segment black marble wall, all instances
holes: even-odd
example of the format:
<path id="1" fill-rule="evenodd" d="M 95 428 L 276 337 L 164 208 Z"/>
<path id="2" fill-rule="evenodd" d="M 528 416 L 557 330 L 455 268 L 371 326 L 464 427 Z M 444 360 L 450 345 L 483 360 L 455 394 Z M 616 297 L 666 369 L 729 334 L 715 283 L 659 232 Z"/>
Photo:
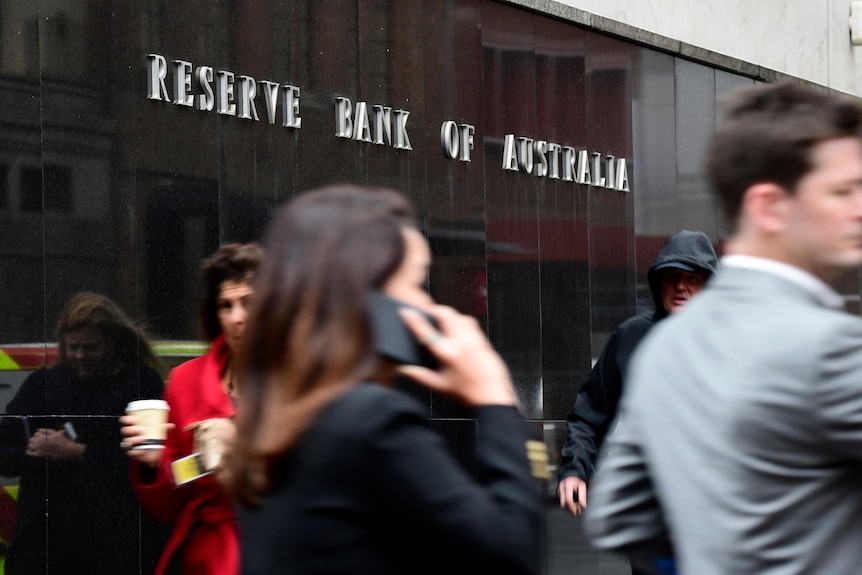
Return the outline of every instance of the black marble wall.
<path id="1" fill-rule="evenodd" d="M 154 2 L 71 0 L 50 3 L 13 0 L 0 3 L 0 346 L 0 414 L 35 367 L 54 360 L 53 332 L 62 304 L 83 289 L 106 294 L 146 327 L 170 366 L 200 351 L 200 346 L 170 354 L 172 342 L 197 342 L 198 262 L 222 242 L 258 239 L 276 206 L 304 191 L 331 182 L 348 181 L 395 187 L 415 201 L 435 256 L 428 288 L 436 299 L 478 316 L 512 369 L 524 416 L 546 437 L 554 475 L 565 433 L 563 422 L 580 384 L 616 323 L 651 305 L 645 274 L 662 242 L 679 229 L 703 229 L 719 246 L 723 229 L 703 175 L 703 152 L 716 120 L 716 100 L 726 91 L 753 81 L 645 48 L 505 3 L 488 0 L 265 0 Z M 257 80 L 256 121 L 147 97 L 149 54 L 163 56 L 168 66 L 166 90 L 175 99 L 171 61 L 178 60 L 233 73 L 237 100 L 241 75 Z M 592 178 L 609 177 L 604 158 L 625 159 L 629 192 L 541 173 L 539 157 L 523 158 L 522 170 L 505 169 L 506 135 L 600 154 L 602 167 Z M 547 486 L 546 573 L 627 573 L 626 561 L 594 552 L 581 534 L 579 522 L 557 509 L 553 480 Z M 359 102 L 409 112 L 406 128 L 411 149 L 378 143 L 374 122 L 358 139 L 337 137 L 336 98 L 349 98 L 354 112 Z M 453 406 L 427 392 L 414 390 L 464 463 L 471 463 L 471 423 Z M 0 556 L 15 523 L 18 482 L 15 462 L 0 452 Z M 260 80 L 298 87 L 300 127 L 283 127 L 284 109 L 276 107 L 276 123 L 269 123 Z M 472 148 L 453 159 L 444 154 L 440 128 L 447 120 L 472 131 Z M 113 421 L 119 413 L 76 413 L 72 419 Z M 48 507 L 61 513 L 65 502 L 48 493 Z M 46 553 L 65 553 L 68 545 L 56 543 Z M 202 93 L 193 78 L 190 94 Z"/>

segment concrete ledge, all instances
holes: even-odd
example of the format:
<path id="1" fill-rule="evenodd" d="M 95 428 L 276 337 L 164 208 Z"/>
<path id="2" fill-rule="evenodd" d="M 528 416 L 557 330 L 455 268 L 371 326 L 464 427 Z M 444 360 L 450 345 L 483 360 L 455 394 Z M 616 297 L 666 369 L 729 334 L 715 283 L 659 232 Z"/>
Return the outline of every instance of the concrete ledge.
<path id="1" fill-rule="evenodd" d="M 597 17 L 589 12 L 552 0 L 499 0 L 505 3 L 523 7 L 544 14 L 552 16 L 574 23 L 589 27 L 592 27 L 591 20 Z"/>
<path id="2" fill-rule="evenodd" d="M 555 0 L 496 0 L 499 2 L 521 7 L 545 15 L 554 17 L 601 33 L 606 34 L 715 68 L 735 73 L 765 82 L 794 81 L 829 92 L 839 92 L 819 84 L 749 62 L 745 61 L 651 32 L 561 3 Z"/>

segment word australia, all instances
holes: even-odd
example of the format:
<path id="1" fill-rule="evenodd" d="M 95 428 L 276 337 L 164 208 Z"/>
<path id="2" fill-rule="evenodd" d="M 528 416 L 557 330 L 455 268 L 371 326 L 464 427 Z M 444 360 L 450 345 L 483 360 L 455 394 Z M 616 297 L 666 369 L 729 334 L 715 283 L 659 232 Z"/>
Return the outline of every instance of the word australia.
<path id="1" fill-rule="evenodd" d="M 551 142 L 506 134 L 504 140 L 502 166 L 504 170 L 517 171 L 525 174 L 556 179 L 626 192 L 630 191 L 625 158 L 616 158 L 612 155 L 603 155 L 598 152 L 590 153 L 586 150 Z"/>

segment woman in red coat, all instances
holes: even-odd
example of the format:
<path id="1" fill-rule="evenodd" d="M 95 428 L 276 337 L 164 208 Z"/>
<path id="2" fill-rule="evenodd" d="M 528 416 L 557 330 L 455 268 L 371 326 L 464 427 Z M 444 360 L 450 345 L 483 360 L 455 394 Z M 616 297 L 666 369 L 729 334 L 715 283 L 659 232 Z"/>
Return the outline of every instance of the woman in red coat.
<path id="1" fill-rule="evenodd" d="M 231 501 L 211 473 L 189 480 L 189 476 L 175 475 L 173 463 L 198 451 L 194 428 L 202 421 L 226 422 L 235 414 L 234 371 L 233 358 L 245 331 L 248 305 L 251 301 L 253 280 L 261 258 L 261 250 L 257 244 L 227 244 L 203 262 L 205 294 L 201 309 L 201 318 L 204 335 L 212 344 L 206 354 L 178 366 L 170 372 L 164 398 L 170 406 L 167 438 L 163 450 L 134 449 L 146 440 L 134 416 L 124 416 L 120 419 L 129 457 L 133 460 L 130 469 L 131 480 L 143 508 L 156 519 L 175 524 L 157 566 L 156 575 L 177 571 L 185 575 L 238 575 L 240 566 L 237 520 Z M 232 433 L 232 425 L 222 425 L 223 433 Z"/>

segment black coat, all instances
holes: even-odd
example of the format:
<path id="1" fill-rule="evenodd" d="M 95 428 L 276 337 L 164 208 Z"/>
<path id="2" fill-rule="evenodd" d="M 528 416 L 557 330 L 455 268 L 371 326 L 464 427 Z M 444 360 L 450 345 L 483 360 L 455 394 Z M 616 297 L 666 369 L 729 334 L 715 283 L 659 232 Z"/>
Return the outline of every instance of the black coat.
<path id="1" fill-rule="evenodd" d="M 589 481 L 594 473 L 597 457 L 608 431 L 616 416 L 630 361 L 637 347 L 657 322 L 665 318 L 668 312 L 661 305 L 660 270 L 666 267 L 679 267 L 704 270 L 711 275 L 717 271 L 717 257 L 709 238 L 701 232 L 683 230 L 670 238 L 660 251 L 648 273 L 648 281 L 656 309 L 630 318 L 621 323 L 612 334 L 577 395 L 573 409 L 567 416 L 567 441 L 561 452 L 559 479 L 574 476 Z"/>
<path id="2" fill-rule="evenodd" d="M 277 575 L 457 573 L 536 574 L 540 564 L 541 520 L 543 513 L 540 484 L 532 475 L 525 448 L 530 433 L 514 407 L 492 406 L 476 408 L 476 479 L 458 465 L 416 401 L 399 391 L 373 384 L 361 384 L 325 408 L 297 446 L 278 465 L 274 488 L 259 507 L 239 509 L 243 575 Z"/>
<path id="3" fill-rule="evenodd" d="M 0 427 L 0 474 L 19 479 L 18 515 L 5 567 L 8 575 L 59 573 L 110 573 L 120 575 L 151 571 L 164 537 L 164 529 L 141 515 L 127 478 L 128 459 L 120 447 L 121 436 L 118 417 L 124 413 L 126 404 L 133 399 L 162 397 L 163 385 L 158 373 L 147 367 L 128 367 L 117 374 L 98 381 L 82 383 L 70 368 L 61 366 L 31 373 L 8 405 Z M 25 457 L 28 438 L 40 428 L 61 429 L 66 422 L 71 424 L 78 441 L 86 446 L 82 460 L 54 462 Z"/>
<path id="4" fill-rule="evenodd" d="M 617 327 L 606 344 L 600 356 L 577 395 L 574 407 L 567 417 L 567 441 L 561 452 L 560 480 L 571 475 L 588 481 L 592 478 L 598 454 L 617 411 L 628 366 L 635 349 L 656 322 L 657 312 L 651 311 L 628 319 Z"/>

